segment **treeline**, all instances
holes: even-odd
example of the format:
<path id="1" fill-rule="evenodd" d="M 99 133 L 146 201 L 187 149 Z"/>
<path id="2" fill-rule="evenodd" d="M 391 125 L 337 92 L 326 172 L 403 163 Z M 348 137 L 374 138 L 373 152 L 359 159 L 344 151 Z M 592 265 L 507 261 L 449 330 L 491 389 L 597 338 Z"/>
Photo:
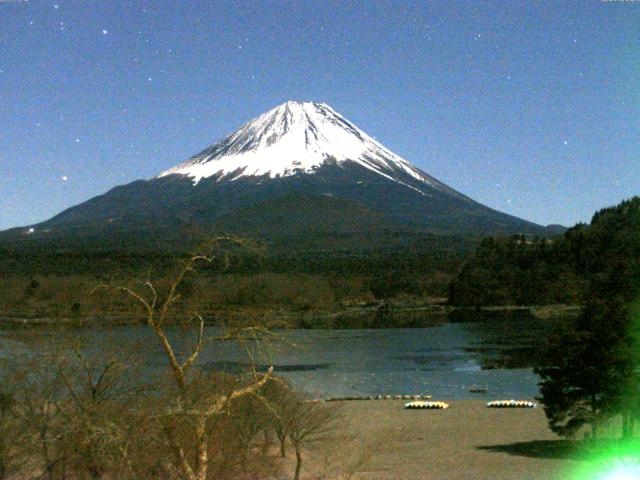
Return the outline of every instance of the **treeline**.
<path id="1" fill-rule="evenodd" d="M 404 304 L 433 303 L 446 297 L 449 282 L 478 241 L 459 237 L 444 237 L 426 236 L 413 239 L 401 249 L 383 245 L 377 249 L 356 248 L 350 238 L 348 245 L 327 244 L 324 249 L 313 250 L 292 244 L 292 239 L 267 242 L 250 242 L 241 248 L 228 245 L 216 255 L 216 260 L 202 267 L 199 276 L 184 285 L 184 295 L 196 298 L 203 313 L 208 314 L 250 309 L 255 310 L 299 313 L 310 312 L 333 312 L 356 306 L 392 301 Z M 120 252 L 95 250 L 85 247 L 66 251 L 32 248 L 28 250 L 0 250 L 0 315 L 29 318 L 86 317 L 105 315 L 124 317 L 130 315 L 129 308 L 116 298 L 98 299 L 92 292 L 97 285 L 115 281 L 133 284 L 151 278 L 161 286 L 190 255 L 163 251 Z"/>
<path id="2" fill-rule="evenodd" d="M 520 236 L 514 236 L 507 238 L 488 238 L 483 240 L 475 254 L 465 265 L 451 283 L 448 290 L 450 303 L 455 305 L 470 306 L 568 304 L 578 304 L 584 284 L 576 269 L 577 259 L 569 235 L 551 240 L 539 238 L 528 240 Z"/>
<path id="3" fill-rule="evenodd" d="M 200 310 L 209 318 L 244 313 L 313 314 L 326 314 L 360 307 L 374 308 L 387 303 L 409 305 L 442 302 L 450 276 L 442 272 L 424 276 L 416 273 L 390 272 L 367 276 L 276 273 L 253 274 L 222 274 L 215 276 L 202 276 L 184 283 L 182 295 L 198 303 Z M 115 281 L 133 285 L 143 284 L 146 277 L 143 273 L 130 276 L 122 276 L 111 279 L 89 275 L 47 276 L 38 275 L 10 277 L 0 282 L 0 316 L 37 319 L 64 319 L 102 317 L 120 318 L 124 321 L 132 315 L 131 306 L 123 302 L 114 294 L 95 290 L 98 285 Z M 152 276 L 159 285 L 167 285 L 162 277 Z"/>
<path id="4" fill-rule="evenodd" d="M 469 253 L 477 246 L 479 239 L 464 237 L 425 235 L 417 235 L 413 238 L 399 238 L 395 241 L 383 241 L 377 246 L 368 243 L 357 245 L 358 237 L 345 239 L 337 235 L 311 240 L 297 237 L 262 239 L 253 242 L 251 248 L 233 248 L 226 252 L 225 273 L 250 274 L 267 272 L 280 273 L 318 273 L 367 274 L 392 271 L 431 272 L 438 271 L 455 272 Z M 47 244 L 18 248 L 0 247 L 0 276 L 23 275 L 70 275 L 83 274 L 106 275 L 120 273 L 146 272 L 150 269 L 159 273 L 167 272 L 176 267 L 176 261 L 190 257 L 192 250 L 169 250 L 142 249 L 135 251 L 94 249 L 90 243 L 72 249 L 53 248 Z M 220 273 L 220 264 L 214 263 L 204 270 L 203 275 Z M 197 246 L 192 249 L 196 252 L 201 247 Z"/>
<path id="5" fill-rule="evenodd" d="M 640 258 L 640 247 L 634 239 L 635 230 L 640 228 L 637 216 L 640 198 L 636 197 L 615 207 L 606 208 L 597 212 L 589 225 L 579 224 L 566 231 L 564 235 L 551 239 L 538 238 L 529 240 L 521 236 L 514 236 L 506 238 L 488 238 L 483 240 L 474 255 L 464 266 L 449 287 L 449 302 L 455 305 L 473 306 L 502 305 L 583 304 L 587 285 L 594 275 L 600 275 L 605 268 L 625 270 L 631 248 Z"/>

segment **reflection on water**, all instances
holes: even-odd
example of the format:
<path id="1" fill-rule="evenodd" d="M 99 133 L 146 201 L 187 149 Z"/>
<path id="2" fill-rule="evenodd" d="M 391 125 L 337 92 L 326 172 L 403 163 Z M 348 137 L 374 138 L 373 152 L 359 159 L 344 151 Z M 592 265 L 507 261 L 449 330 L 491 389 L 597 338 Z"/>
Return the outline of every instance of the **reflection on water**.
<path id="1" fill-rule="evenodd" d="M 317 397 L 389 394 L 430 394 L 437 398 L 449 399 L 472 398 L 532 398 L 538 394 L 538 378 L 531 369 L 549 329 L 549 322 L 536 319 L 510 319 L 506 320 L 450 323 L 424 328 L 349 330 L 296 330 L 279 332 L 286 341 L 274 344 L 257 355 L 258 370 L 266 370 L 268 365 L 274 365 L 276 373 L 289 378 L 292 383 Z M 145 366 L 150 376 L 166 368 L 165 359 L 152 332 L 141 326 L 119 326 L 109 329 L 109 335 L 120 344 L 139 344 L 143 350 Z M 201 355 L 198 366 L 207 370 L 223 370 L 233 373 L 245 371 L 249 365 L 246 353 L 234 342 L 215 342 Z M 179 328 L 172 328 L 169 333 L 179 349 L 193 344 L 191 334 Z M 99 329 L 77 331 L 98 344 L 106 334 Z M 4 353 L 10 343 L 3 341 L 0 356 Z M 216 335 L 217 329 L 210 326 L 206 333 Z M 475 389 L 481 393 L 471 393 L 468 389 Z"/>

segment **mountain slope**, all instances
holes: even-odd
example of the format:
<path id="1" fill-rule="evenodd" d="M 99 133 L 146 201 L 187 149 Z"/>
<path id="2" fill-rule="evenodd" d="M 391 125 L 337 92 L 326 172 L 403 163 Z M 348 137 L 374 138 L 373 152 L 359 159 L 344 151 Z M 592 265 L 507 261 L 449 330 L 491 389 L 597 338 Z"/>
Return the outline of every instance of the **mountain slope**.
<path id="1" fill-rule="evenodd" d="M 147 181 L 141 180 L 115 188 L 104 194 L 63 212 L 43 223 L 1 233 L 0 239 L 9 240 L 55 241 L 64 244 L 66 238 L 121 239 L 114 243 L 121 246 L 125 239 L 153 232 L 153 242 L 171 242 L 189 235 L 176 232 L 223 230 L 237 231 L 247 235 L 288 235 L 291 231 L 364 232 L 393 228 L 443 234 L 488 235 L 499 233 L 523 233 L 545 235 L 544 227 L 491 209 L 478 203 L 437 180 L 387 149 L 325 104 L 287 102 L 245 124 L 232 134 L 184 162 Z"/>

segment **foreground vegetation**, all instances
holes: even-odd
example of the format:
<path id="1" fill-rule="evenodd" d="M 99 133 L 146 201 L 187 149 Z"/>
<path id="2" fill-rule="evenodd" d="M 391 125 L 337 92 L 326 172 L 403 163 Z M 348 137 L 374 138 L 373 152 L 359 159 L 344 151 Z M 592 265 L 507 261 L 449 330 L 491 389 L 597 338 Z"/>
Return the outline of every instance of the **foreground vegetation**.
<path id="1" fill-rule="evenodd" d="M 587 426 L 591 426 L 591 437 L 596 437 L 600 426 L 613 417 L 621 417 L 621 435 L 628 440 L 633 437 L 636 423 L 640 422 L 640 197 L 596 213 L 589 227 L 579 226 L 564 239 L 567 245 L 580 247 L 578 267 L 586 284 L 582 298 L 582 314 L 553 335 L 547 345 L 546 357 L 537 370 L 542 379 L 541 388 L 542 398 L 551 428 L 561 435 L 572 436 Z"/>
<path id="2" fill-rule="evenodd" d="M 341 435 L 335 430 L 338 412 L 322 403 L 310 402 L 275 374 L 272 367 L 259 374 L 253 361 L 273 335 L 266 326 L 246 323 L 241 326 L 229 325 L 217 340 L 235 341 L 246 348 L 250 366 L 246 373 L 230 375 L 223 372 L 208 372 L 197 367 L 198 359 L 213 343 L 204 335 L 204 320 L 194 303 L 182 294 L 199 265 L 213 262 L 216 257 L 196 256 L 187 260 L 168 285 L 158 286 L 149 280 L 137 287 L 115 284 L 102 284 L 98 290 L 119 294 L 139 307 L 139 321 L 152 332 L 164 355 L 168 373 L 163 378 L 150 378 L 141 359 L 149 344 L 117 344 L 102 334 L 95 344 L 86 344 L 72 331 L 59 330 L 41 338 L 17 333 L 7 340 L 15 342 L 2 364 L 2 393 L 0 397 L 0 478 L 93 479 L 126 479 L 159 478 L 184 480 L 274 478 L 283 467 L 280 458 L 286 457 L 289 444 L 295 455 L 294 480 L 299 480 L 306 452 L 329 442 L 335 444 Z M 170 319 L 180 317 L 185 332 L 180 341 L 170 337 L 165 329 Z M 349 474 L 346 463 L 340 473 Z"/>
<path id="3" fill-rule="evenodd" d="M 9 365 L 3 365 L 3 393 L 0 400 L 0 479 L 63 479 L 199 479 L 300 478 L 307 456 L 328 455 L 336 442 L 344 448 L 354 448 L 354 440 L 344 435 L 336 428 L 340 421 L 340 412 L 333 406 L 309 401 L 276 375 L 260 374 L 229 375 L 196 371 L 186 374 L 184 383 L 172 374 L 162 378 L 148 378 L 136 357 L 135 348 L 144 349 L 143 345 L 116 346 L 103 344 L 99 346 L 83 344 L 73 334 L 58 332 L 56 341 L 27 342 L 29 350 Z M 352 463 L 331 466 L 334 471 L 349 471 Z"/>
<path id="4" fill-rule="evenodd" d="M 107 276 L 89 286 L 83 276 L 28 276 L 3 282 L 5 308 L 33 307 L 32 314 L 51 314 L 44 305 L 60 305 L 57 315 L 81 320 L 91 309 L 112 318 L 131 316 L 152 332 L 166 363 L 166 376 L 151 379 L 141 359 L 149 344 L 121 345 L 101 336 L 98 344 L 87 344 L 70 330 L 36 338 L 18 331 L 4 340 L 14 342 L 10 356 L 2 358 L 2 386 L 0 393 L 0 478 L 107 479 L 165 478 L 186 480 L 276 478 L 286 475 L 298 480 L 310 455 L 325 458 L 324 478 L 347 478 L 361 467 L 367 451 L 328 468 L 337 449 L 350 449 L 354 439 L 339 432 L 344 419 L 325 403 L 308 401 L 270 368 L 257 372 L 256 355 L 264 355 L 275 333 L 249 311 L 276 304 L 306 311 L 331 303 L 344 305 L 406 295 L 405 276 L 382 271 L 362 278 L 296 273 L 296 282 L 287 283 L 292 274 L 227 272 L 224 276 L 215 272 L 229 264 L 220 243 L 243 244 L 235 238 L 216 239 L 213 254 L 184 258 L 181 268 L 171 276 L 167 267 L 155 280 L 150 273 L 140 281 L 131 281 L 131 274 Z M 517 304 L 528 295 L 527 283 L 546 300 L 578 300 L 583 306 L 580 315 L 566 322 L 551 338 L 536 370 L 541 375 L 541 399 L 552 431 L 571 437 L 591 427 L 590 438 L 598 437 L 603 426 L 618 418 L 623 439 L 633 440 L 640 411 L 640 197 L 597 213 L 590 226 L 578 226 L 553 242 L 515 237 L 484 242 L 450 289 L 478 307 L 488 296 Z M 216 312 L 220 305 L 237 304 L 245 308 L 241 323 L 226 322 L 222 340 L 239 342 L 247 352 L 249 368 L 239 375 L 199 369 L 198 358 L 214 344 L 204 336 L 205 312 Z M 165 327 L 171 323 L 183 326 L 181 339 L 171 338 Z M 501 287 L 495 285 L 496 274 L 508 279 Z M 509 269 L 518 267 L 523 275 L 515 275 Z M 407 277 L 420 278 L 413 270 Z M 471 284 L 476 289 L 462 294 Z M 370 296 L 358 297 L 366 289 Z M 194 275 L 201 268 L 206 275 Z"/>

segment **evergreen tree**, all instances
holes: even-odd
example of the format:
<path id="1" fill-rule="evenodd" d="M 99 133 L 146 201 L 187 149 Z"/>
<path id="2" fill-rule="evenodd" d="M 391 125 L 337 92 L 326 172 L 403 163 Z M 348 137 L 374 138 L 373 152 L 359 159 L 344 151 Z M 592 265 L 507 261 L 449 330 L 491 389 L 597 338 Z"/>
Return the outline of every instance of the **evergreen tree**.
<path id="1" fill-rule="evenodd" d="M 580 317 L 549 340 L 546 364 L 536 370 L 542 378 L 541 386 L 542 400 L 552 430 L 563 435 L 571 435 L 586 424 L 592 425 L 592 434 L 597 435 L 597 423 L 615 415 L 622 415 L 623 436 L 632 436 L 635 423 L 640 414 L 640 311 L 638 307 L 640 298 L 640 198 L 636 198 L 596 213 L 589 228 L 572 233 L 578 240 L 582 273 L 588 280 L 588 287 L 583 303 L 583 311 Z"/>

